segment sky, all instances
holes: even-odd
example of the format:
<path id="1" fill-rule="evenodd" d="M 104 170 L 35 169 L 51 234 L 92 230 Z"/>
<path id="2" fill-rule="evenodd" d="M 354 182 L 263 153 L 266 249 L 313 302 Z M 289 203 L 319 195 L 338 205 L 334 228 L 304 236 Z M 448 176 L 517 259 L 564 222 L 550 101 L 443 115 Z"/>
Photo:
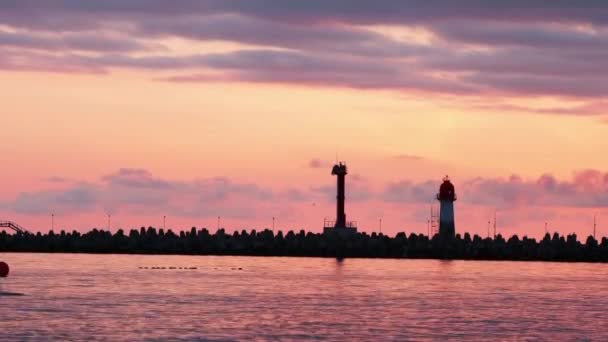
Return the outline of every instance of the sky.
<path id="1" fill-rule="evenodd" d="M 323 221 L 335 219 L 335 178 L 329 173 L 337 159 L 348 164 L 346 214 L 363 232 L 427 233 L 430 207 L 444 176 L 449 175 L 456 188 L 456 231 L 486 235 L 496 212 L 498 234 L 541 237 L 546 229 L 564 234 L 575 232 L 582 238 L 592 233 L 596 215 L 598 236 L 608 235 L 608 96 L 608 4 L 605 0 L 543 1 L 323 0 L 293 1 L 251 0 L 88 0 L 0 0 L 0 163 L 0 218 L 14 221 L 32 231 L 106 229 L 114 230 L 153 226 L 176 230 L 205 227 L 214 232 L 219 225 L 228 231 L 270 228 L 274 216 L 276 229 L 322 231 Z"/>

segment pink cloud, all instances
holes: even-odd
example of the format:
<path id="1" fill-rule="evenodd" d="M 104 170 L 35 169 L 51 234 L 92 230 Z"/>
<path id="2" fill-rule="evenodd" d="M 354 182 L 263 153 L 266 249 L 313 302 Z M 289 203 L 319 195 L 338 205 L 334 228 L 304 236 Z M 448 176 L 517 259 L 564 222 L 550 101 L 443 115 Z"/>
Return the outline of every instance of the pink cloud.
<path id="1" fill-rule="evenodd" d="M 157 177 L 147 170 L 123 168 L 99 178 L 97 182 L 66 182 L 52 183 L 53 189 L 20 193 L 14 198 L 0 203 L 0 211 L 16 217 L 25 217 L 35 221 L 52 213 L 65 217 L 88 217 L 102 213 L 125 218 L 138 225 L 137 218 L 167 215 L 187 225 L 200 220 L 213 222 L 218 215 L 240 226 L 255 226 L 268 221 L 268 217 L 281 217 L 281 223 L 320 230 L 322 217 L 330 218 L 334 211 L 335 190 L 334 185 L 290 187 L 283 190 L 271 189 L 262 185 L 238 181 L 222 177 L 215 177 L 190 180 L 174 180 Z M 458 196 L 457 215 L 460 231 L 485 233 L 488 220 L 492 219 L 494 210 L 498 211 L 499 225 L 503 231 L 515 233 L 523 231 L 542 234 L 545 222 L 550 221 L 552 226 L 561 229 L 572 229 L 581 225 L 581 217 L 589 216 L 589 211 L 603 213 L 608 206 L 608 173 L 588 169 L 574 173 L 570 180 L 560 180 L 548 174 L 532 179 L 525 179 L 516 175 L 505 178 L 474 178 L 461 181 L 454 180 Z M 434 203 L 440 180 L 415 181 L 403 180 L 386 184 L 381 191 L 374 191 L 369 181 L 355 177 L 347 183 L 347 212 L 350 219 L 359 220 L 363 229 L 373 229 L 381 216 L 387 232 L 404 230 L 426 232 L 426 224 L 429 217 L 429 205 Z M 79 222 L 81 226 L 87 226 L 87 222 Z"/>

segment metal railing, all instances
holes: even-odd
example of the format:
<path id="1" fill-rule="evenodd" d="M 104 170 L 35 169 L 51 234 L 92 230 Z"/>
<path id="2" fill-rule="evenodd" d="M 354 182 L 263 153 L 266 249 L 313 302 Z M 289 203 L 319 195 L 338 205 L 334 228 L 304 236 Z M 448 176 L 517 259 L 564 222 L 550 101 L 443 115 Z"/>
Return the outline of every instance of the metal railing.
<path id="1" fill-rule="evenodd" d="M 334 228 L 336 224 L 336 221 L 330 221 L 324 220 L 324 228 Z M 345 228 L 357 228 L 357 222 L 355 221 L 347 221 L 345 224 Z"/>
<path id="2" fill-rule="evenodd" d="M 9 228 L 15 231 L 16 232 L 26 234 L 24 233 L 28 233 L 28 231 L 24 228 L 16 223 L 11 221 L 0 221 L 0 228 Z"/>

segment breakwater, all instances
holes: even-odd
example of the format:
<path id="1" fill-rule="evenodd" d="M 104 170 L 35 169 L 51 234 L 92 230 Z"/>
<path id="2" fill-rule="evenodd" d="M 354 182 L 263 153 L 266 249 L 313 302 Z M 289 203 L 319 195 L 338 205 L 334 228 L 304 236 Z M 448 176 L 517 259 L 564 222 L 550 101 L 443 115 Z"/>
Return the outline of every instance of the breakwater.
<path id="1" fill-rule="evenodd" d="M 52 231 L 42 234 L 0 232 L 0 252 L 89 253 L 214 255 L 278 256 L 384 258 L 421 258 L 489 260 L 564 261 L 608 262 L 608 238 L 603 238 L 599 241 L 589 235 L 582 243 L 575 234 L 565 236 L 554 233 L 539 240 L 515 235 L 506 239 L 499 235 L 494 238 L 483 238 L 477 235 L 457 234 L 453 239 L 441 239 L 439 235 L 430 238 L 424 235 L 400 233 L 393 237 L 381 234 L 358 233 L 351 236 L 341 236 L 300 231 L 274 234 L 271 230 L 255 231 L 239 231 L 229 234 L 222 230 L 212 234 L 206 229 L 193 229 L 176 233 L 169 230 L 142 227 L 125 233 L 122 229 L 114 233 L 105 230 L 93 229 L 86 233 L 62 231 L 58 233 Z"/>

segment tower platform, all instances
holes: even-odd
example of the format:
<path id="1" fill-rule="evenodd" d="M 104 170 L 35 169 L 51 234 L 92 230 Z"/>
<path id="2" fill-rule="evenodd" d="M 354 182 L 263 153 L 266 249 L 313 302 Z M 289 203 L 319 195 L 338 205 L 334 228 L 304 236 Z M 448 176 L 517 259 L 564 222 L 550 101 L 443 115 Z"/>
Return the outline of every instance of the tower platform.
<path id="1" fill-rule="evenodd" d="M 357 222 L 353 221 L 349 221 L 344 224 L 346 225 L 341 226 L 337 226 L 335 221 L 324 221 L 324 227 L 323 232 L 325 235 L 334 234 L 340 236 L 353 236 L 357 234 Z"/>

